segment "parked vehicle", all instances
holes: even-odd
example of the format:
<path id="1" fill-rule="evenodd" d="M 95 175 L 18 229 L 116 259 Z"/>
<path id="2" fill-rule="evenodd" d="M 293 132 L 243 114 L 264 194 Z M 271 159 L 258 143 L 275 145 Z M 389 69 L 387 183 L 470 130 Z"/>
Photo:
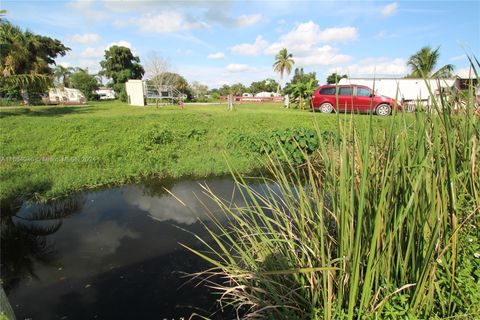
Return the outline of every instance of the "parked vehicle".
<path id="1" fill-rule="evenodd" d="M 370 110 L 381 116 L 387 116 L 392 113 L 392 109 L 396 106 L 397 110 L 401 110 L 401 105 L 392 98 L 380 95 L 376 95 L 373 90 L 366 86 L 356 85 L 326 85 L 324 86 L 320 86 L 314 93 L 312 97 L 312 106 L 314 110 L 318 110 L 323 113 L 330 113 L 334 111 L 363 112 L 370 112 Z"/>

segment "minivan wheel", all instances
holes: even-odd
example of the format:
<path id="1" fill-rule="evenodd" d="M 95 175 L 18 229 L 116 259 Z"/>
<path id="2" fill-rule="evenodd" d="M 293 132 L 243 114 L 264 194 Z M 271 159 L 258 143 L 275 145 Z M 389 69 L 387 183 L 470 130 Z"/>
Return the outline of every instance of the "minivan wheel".
<path id="1" fill-rule="evenodd" d="M 380 104 L 376 109 L 376 114 L 380 116 L 386 116 L 390 115 L 391 111 L 391 107 L 387 104 Z"/>
<path id="2" fill-rule="evenodd" d="M 323 113 L 331 113 L 333 111 L 333 107 L 332 104 L 328 103 L 324 103 L 320 106 L 319 110 Z"/>

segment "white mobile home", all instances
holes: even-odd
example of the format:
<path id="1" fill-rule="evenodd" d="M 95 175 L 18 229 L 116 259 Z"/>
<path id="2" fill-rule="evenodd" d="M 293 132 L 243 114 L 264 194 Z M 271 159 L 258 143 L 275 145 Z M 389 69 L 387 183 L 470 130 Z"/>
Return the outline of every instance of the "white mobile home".
<path id="1" fill-rule="evenodd" d="M 116 95 L 115 91 L 111 88 L 107 87 L 98 87 L 98 88 L 95 92 L 99 97 L 100 100 L 103 100 L 116 99 Z"/>
<path id="2" fill-rule="evenodd" d="M 343 85 L 354 84 L 367 86 L 373 89 L 374 88 L 376 93 L 401 100 L 408 104 L 409 102 L 414 104 L 420 102 L 424 105 L 431 106 L 432 104 L 429 88 L 434 95 L 437 95 L 440 89 L 451 89 L 460 87 L 458 79 L 429 79 L 425 80 L 421 79 L 385 78 L 374 79 L 372 78 L 351 78 L 349 79 L 341 79 L 339 84 Z"/>
<path id="3" fill-rule="evenodd" d="M 48 104 L 83 104 L 87 101 L 85 97 L 80 90 L 72 88 L 51 88 L 48 93 L 48 97 L 46 97 L 45 102 Z"/>

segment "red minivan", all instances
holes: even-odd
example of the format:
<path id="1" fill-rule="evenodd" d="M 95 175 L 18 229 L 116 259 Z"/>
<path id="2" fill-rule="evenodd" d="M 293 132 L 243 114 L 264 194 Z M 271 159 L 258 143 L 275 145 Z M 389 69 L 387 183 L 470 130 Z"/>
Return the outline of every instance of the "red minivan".
<path id="1" fill-rule="evenodd" d="M 336 111 L 370 112 L 370 110 L 374 111 L 377 115 L 383 116 L 387 116 L 391 114 L 393 108 L 396 106 L 397 110 L 401 110 L 401 106 L 393 99 L 382 95 L 375 95 L 369 87 L 358 85 L 326 85 L 324 86 L 320 86 L 314 93 L 312 97 L 312 104 L 314 111 L 318 110 L 324 113 L 330 113 L 335 110 Z M 337 89 L 338 91 L 338 108 L 337 105 Z"/>

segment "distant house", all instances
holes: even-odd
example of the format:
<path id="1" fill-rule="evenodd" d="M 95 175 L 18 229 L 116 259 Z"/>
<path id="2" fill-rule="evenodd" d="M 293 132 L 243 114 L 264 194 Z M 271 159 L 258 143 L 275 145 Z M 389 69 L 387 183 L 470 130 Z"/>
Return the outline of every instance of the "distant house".
<path id="1" fill-rule="evenodd" d="M 95 92 L 99 97 L 100 100 L 103 100 L 116 99 L 116 92 L 111 88 L 101 86 L 103 87 L 99 87 Z"/>
<path id="2" fill-rule="evenodd" d="M 278 93 L 274 92 L 261 92 L 256 94 L 255 93 L 255 97 L 265 98 L 266 97 L 277 97 L 282 96 Z"/>
<path id="3" fill-rule="evenodd" d="M 80 90 L 71 88 L 50 88 L 48 94 L 45 98 L 44 96 L 43 101 L 48 104 L 72 104 L 70 105 L 79 104 L 84 104 L 87 100 Z"/>
<path id="4" fill-rule="evenodd" d="M 244 93 L 243 92 L 242 97 L 253 97 L 253 94 L 249 93 Z"/>

